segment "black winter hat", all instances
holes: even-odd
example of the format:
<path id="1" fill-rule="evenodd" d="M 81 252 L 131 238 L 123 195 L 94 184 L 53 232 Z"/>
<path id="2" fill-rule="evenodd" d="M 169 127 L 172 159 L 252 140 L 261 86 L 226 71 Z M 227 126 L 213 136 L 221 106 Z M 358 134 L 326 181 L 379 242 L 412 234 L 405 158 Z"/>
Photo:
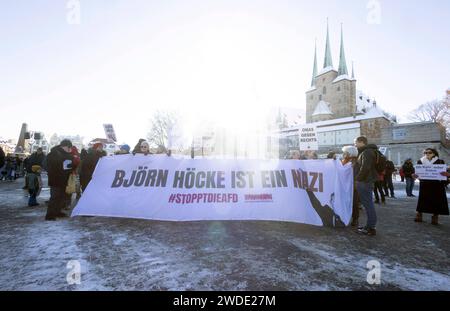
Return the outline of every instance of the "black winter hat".
<path id="1" fill-rule="evenodd" d="M 70 140 L 66 139 L 65 139 L 61 141 L 60 146 L 63 147 L 67 147 L 71 148 L 72 146 L 72 144 Z"/>

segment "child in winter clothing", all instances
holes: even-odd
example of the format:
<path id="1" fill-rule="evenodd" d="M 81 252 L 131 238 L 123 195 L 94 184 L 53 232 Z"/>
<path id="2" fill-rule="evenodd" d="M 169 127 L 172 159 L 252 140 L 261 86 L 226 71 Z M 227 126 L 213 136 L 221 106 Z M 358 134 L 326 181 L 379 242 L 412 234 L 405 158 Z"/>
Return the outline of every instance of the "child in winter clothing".
<path id="1" fill-rule="evenodd" d="M 27 180 L 29 195 L 30 195 L 29 199 L 28 206 L 32 207 L 34 206 L 38 206 L 39 204 L 36 199 L 41 187 L 40 178 L 41 167 L 38 165 L 33 165 L 32 168 L 32 172 L 27 174 Z"/>

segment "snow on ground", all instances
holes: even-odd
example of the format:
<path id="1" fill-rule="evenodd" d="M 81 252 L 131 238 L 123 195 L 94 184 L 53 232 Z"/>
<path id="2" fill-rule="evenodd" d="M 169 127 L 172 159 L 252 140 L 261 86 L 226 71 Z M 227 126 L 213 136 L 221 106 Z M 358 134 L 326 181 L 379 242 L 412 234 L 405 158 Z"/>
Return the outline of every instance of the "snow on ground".
<path id="1" fill-rule="evenodd" d="M 440 227 L 431 226 L 428 215 L 423 224 L 413 223 L 417 198 L 407 198 L 404 194 L 404 183 L 396 182 L 398 199 L 388 199 L 386 206 L 376 205 L 379 221 L 377 237 L 360 236 L 351 229 L 332 229 L 292 223 L 244 221 L 171 222 L 95 217 L 78 217 L 49 222 L 44 221 L 45 207 L 26 208 L 27 197 L 21 188 L 22 179 L 12 183 L 0 182 L 0 248 L 2 252 L 0 259 L 0 290 L 387 290 L 450 290 L 450 219 L 442 216 Z M 381 285 L 369 285 L 366 281 L 368 271 L 366 263 L 375 259 L 381 263 Z M 81 285 L 69 285 L 66 280 L 69 260 L 78 260 L 81 265 Z M 48 198 L 50 192 L 46 188 L 39 199 L 40 203 Z M 365 213 L 361 211 L 361 224 Z"/>

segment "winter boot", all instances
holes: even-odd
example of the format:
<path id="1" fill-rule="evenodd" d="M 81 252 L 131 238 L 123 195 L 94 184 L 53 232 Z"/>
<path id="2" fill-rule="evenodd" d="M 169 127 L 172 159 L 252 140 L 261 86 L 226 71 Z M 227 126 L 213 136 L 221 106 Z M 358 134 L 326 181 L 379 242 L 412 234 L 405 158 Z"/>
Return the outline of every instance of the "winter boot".
<path id="1" fill-rule="evenodd" d="M 434 225 L 439 225 L 438 220 L 438 215 L 433 215 L 431 219 L 431 224 Z"/>
<path id="2" fill-rule="evenodd" d="M 358 233 L 369 236 L 376 236 L 376 229 L 374 228 L 361 227 L 359 228 L 358 229 Z"/>
<path id="3" fill-rule="evenodd" d="M 423 214 L 418 212 L 416 215 L 416 216 L 414 220 L 415 222 L 419 222 L 419 223 L 423 222 L 422 215 Z"/>

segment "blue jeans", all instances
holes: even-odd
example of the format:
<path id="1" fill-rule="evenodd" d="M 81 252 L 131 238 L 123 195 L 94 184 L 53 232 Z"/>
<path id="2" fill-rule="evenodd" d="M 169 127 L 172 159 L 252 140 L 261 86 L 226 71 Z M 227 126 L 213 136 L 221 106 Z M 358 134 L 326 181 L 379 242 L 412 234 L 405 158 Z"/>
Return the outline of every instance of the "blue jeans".
<path id="1" fill-rule="evenodd" d="M 359 182 L 356 183 L 356 188 L 358 192 L 360 202 L 365 208 L 367 216 L 367 223 L 366 227 L 369 228 L 376 228 L 377 218 L 373 200 L 373 183 Z"/>
<path id="2" fill-rule="evenodd" d="M 29 192 L 30 195 L 28 203 L 28 206 L 33 206 L 37 204 L 37 198 L 36 200 L 37 194 L 37 190 L 33 190 Z"/>
<path id="3" fill-rule="evenodd" d="M 414 186 L 414 179 L 410 177 L 406 177 L 405 180 L 406 178 L 406 193 L 408 196 L 412 196 L 414 194 L 412 193 Z"/>

